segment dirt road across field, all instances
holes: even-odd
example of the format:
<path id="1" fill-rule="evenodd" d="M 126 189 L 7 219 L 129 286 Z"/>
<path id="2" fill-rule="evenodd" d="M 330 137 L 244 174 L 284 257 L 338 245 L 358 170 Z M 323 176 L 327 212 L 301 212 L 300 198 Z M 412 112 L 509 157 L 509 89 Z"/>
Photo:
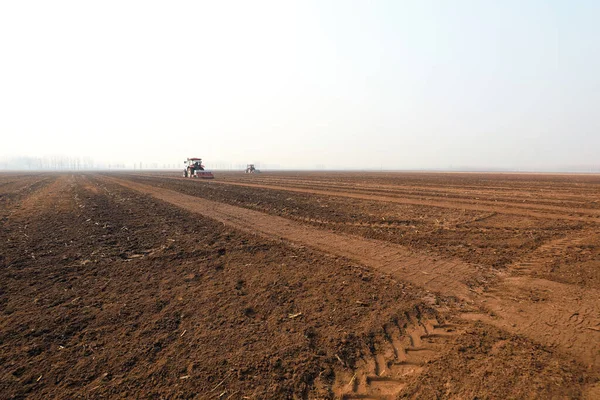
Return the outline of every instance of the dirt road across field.
<path id="1" fill-rule="evenodd" d="M 337 233 L 315 228 L 284 218 L 180 193 L 175 191 L 112 177 L 103 177 L 108 182 L 113 182 L 193 212 L 201 214 L 241 230 L 270 238 L 275 238 L 354 260 L 387 273 L 400 280 L 407 281 L 431 291 L 447 296 L 454 296 L 473 307 L 474 312 L 464 314 L 464 319 L 480 319 L 515 333 L 522 334 L 543 344 L 556 347 L 572 355 L 593 369 L 600 366 L 600 291 L 532 277 L 526 275 L 514 276 L 506 272 L 498 273 L 485 267 L 450 258 L 441 258 L 410 250 L 402 245 Z M 572 218 L 564 214 L 535 213 L 535 217 Z M 594 217 L 572 217 L 590 222 Z M 482 281 L 495 280 L 491 285 L 477 284 Z M 372 196 L 351 194 L 363 198 Z M 531 211 L 525 211 L 527 216 L 533 215 Z M 508 211 L 519 214 L 518 209 Z M 445 206 L 436 203 L 428 205 Z"/>

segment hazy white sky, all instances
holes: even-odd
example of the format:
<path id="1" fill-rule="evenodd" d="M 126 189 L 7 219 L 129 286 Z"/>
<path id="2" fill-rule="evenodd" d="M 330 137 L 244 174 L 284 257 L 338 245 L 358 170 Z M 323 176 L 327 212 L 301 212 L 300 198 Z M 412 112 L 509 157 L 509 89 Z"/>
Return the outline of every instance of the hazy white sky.
<path id="1" fill-rule="evenodd" d="M 581 164 L 597 166 L 600 140 L 600 1 L 347 1 L 29 1 L 0 1 L 0 156 L 65 154 L 112 162 L 180 163 L 186 156 L 202 156 L 208 165 L 216 162 L 277 164 L 287 168 L 342 167 L 389 168 L 443 168 L 451 166 L 534 168 Z"/>

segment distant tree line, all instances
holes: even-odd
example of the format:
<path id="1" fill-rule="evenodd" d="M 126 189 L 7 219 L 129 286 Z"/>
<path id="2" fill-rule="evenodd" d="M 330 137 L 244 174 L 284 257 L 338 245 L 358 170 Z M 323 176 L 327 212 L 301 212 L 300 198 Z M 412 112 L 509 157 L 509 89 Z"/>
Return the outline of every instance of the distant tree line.
<path id="1" fill-rule="evenodd" d="M 19 170 L 80 170 L 93 169 L 97 167 L 92 158 L 88 157 L 49 156 L 38 157 L 19 156 L 21 157 L 14 157 L 3 160 L 0 163 L 0 168 L 4 169 Z"/>
<path id="2" fill-rule="evenodd" d="M 9 157 L 0 158 L 0 170 L 25 170 L 70 171 L 128 169 L 178 169 L 179 165 L 166 163 L 160 164 L 156 162 L 148 163 L 136 162 L 127 164 L 125 163 L 110 163 L 96 162 L 92 157 L 80 157 L 60 156 L 54 156 L 32 157 L 27 156 Z"/>

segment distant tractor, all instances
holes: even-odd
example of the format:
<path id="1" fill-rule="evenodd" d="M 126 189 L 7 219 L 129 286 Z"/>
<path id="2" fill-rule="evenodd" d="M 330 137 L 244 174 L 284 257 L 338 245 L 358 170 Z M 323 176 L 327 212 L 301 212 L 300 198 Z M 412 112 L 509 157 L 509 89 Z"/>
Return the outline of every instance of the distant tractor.
<path id="1" fill-rule="evenodd" d="M 248 164 L 246 169 L 245 172 L 246 173 L 260 173 L 260 170 L 256 169 L 254 164 Z"/>
<path id="2" fill-rule="evenodd" d="M 209 171 L 205 170 L 205 168 L 202 164 L 202 159 L 198 158 L 189 158 L 183 163 L 187 165 L 186 166 L 183 172 L 183 176 L 186 178 L 190 177 L 191 178 L 214 179 L 214 175 Z"/>

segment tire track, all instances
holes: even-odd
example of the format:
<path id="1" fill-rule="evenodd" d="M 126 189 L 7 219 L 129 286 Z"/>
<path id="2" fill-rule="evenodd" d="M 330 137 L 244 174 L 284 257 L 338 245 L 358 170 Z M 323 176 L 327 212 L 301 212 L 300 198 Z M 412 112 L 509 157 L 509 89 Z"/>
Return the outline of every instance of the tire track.
<path id="1" fill-rule="evenodd" d="M 515 262 L 508 266 L 508 269 L 517 272 L 517 273 L 529 275 L 536 266 L 543 265 L 554 258 L 561 256 L 566 248 L 571 247 L 576 247 L 583 243 L 588 239 L 587 236 L 581 235 L 581 231 L 577 233 L 545 243 L 529 254 L 525 257 Z"/>
<path id="2" fill-rule="evenodd" d="M 406 386 L 408 381 L 421 373 L 427 364 L 431 362 L 448 350 L 455 336 L 463 332 L 457 330 L 457 325 L 440 322 L 436 316 L 415 316 L 407 315 L 404 321 L 395 320 L 393 323 L 385 325 L 382 329 L 384 333 L 376 345 L 372 346 L 370 353 L 358 362 L 356 368 L 341 368 L 336 371 L 334 382 L 330 389 L 336 398 L 345 400 L 368 399 L 391 400 L 396 398 Z"/>

